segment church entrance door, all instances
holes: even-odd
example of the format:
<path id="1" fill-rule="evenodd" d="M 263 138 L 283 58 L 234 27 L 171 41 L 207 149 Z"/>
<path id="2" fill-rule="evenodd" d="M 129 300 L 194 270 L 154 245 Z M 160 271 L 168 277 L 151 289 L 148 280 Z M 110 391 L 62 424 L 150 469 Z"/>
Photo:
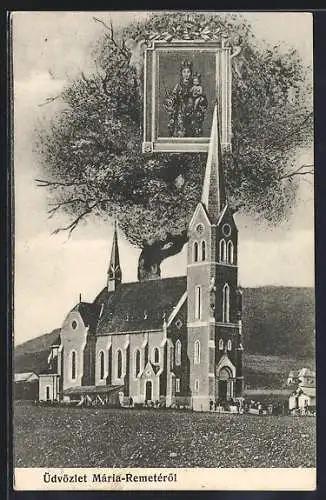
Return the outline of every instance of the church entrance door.
<path id="1" fill-rule="evenodd" d="M 226 401 L 227 399 L 227 381 L 225 380 L 220 380 L 218 383 L 218 391 L 219 399 L 223 401 Z"/>
<path id="2" fill-rule="evenodd" d="M 221 401 L 225 401 L 233 397 L 232 380 L 232 374 L 229 368 L 227 367 L 223 367 L 219 370 L 218 377 L 218 382 L 217 386 L 218 392 L 218 399 Z"/>
<path id="3" fill-rule="evenodd" d="M 152 400 L 152 382 L 150 381 L 146 381 L 146 391 L 145 400 L 148 401 Z"/>

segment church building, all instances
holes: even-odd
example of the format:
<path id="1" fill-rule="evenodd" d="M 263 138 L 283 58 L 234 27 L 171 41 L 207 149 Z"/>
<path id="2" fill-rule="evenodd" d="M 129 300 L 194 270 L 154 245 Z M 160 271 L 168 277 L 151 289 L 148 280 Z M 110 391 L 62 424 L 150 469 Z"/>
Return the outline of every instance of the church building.
<path id="1" fill-rule="evenodd" d="M 204 181 L 201 198 L 190 221 L 188 231 L 187 274 L 183 276 L 128 283 L 123 283 L 123 265 L 119 258 L 118 230 L 115 226 L 106 285 L 92 303 L 80 301 L 68 314 L 63 323 L 57 344 L 51 347 L 48 372 L 40 375 L 40 400 L 81 400 L 86 397 L 109 402 L 116 393 L 124 394 L 122 400 L 135 403 L 158 402 L 168 407 L 176 403 L 184 404 L 196 411 L 208 411 L 212 402 L 223 401 L 242 396 L 243 388 L 242 358 L 243 348 L 241 316 L 242 308 L 242 293 L 238 286 L 238 231 L 226 197 L 217 114 L 215 107 Z"/>

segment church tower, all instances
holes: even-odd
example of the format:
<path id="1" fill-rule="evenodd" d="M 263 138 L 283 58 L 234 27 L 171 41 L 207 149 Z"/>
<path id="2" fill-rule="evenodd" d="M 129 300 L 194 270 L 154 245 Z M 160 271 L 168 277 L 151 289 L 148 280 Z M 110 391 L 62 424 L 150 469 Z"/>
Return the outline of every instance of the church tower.
<path id="1" fill-rule="evenodd" d="M 112 245 L 110 261 L 109 265 L 107 283 L 107 288 L 109 292 L 115 291 L 117 287 L 122 281 L 122 274 L 120 264 L 119 253 L 117 233 L 117 224 L 115 220 L 114 228 L 114 232 Z"/>
<path id="2" fill-rule="evenodd" d="M 232 211 L 228 208 L 222 164 L 222 158 L 217 111 L 217 106 L 215 106 L 207 161 L 201 201 L 197 206 L 189 226 L 189 234 L 187 266 L 188 318 L 188 355 L 190 363 L 190 390 L 193 408 L 197 410 L 208 411 L 211 401 L 222 401 L 241 396 L 243 391 L 241 321 L 241 293 L 238 289 L 238 233 Z"/>

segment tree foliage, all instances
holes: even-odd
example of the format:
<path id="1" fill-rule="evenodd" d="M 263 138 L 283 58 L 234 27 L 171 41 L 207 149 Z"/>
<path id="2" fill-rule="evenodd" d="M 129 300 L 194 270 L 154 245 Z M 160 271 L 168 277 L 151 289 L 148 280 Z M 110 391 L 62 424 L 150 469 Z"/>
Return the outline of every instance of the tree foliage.
<path id="1" fill-rule="evenodd" d="M 187 225 L 200 196 L 206 159 L 206 154 L 162 154 L 145 155 L 141 153 L 142 132 L 143 74 L 138 42 L 150 38 L 153 32 L 173 32 L 175 37 L 183 37 L 189 16 L 182 13 L 154 14 L 144 22 L 131 24 L 116 34 L 111 26 L 103 25 L 104 34 L 97 44 L 94 56 L 98 70 L 91 75 L 81 74 L 80 78 L 68 83 L 61 95 L 65 107 L 54 117 L 50 126 L 39 133 L 38 150 L 41 154 L 44 176 L 40 184 L 49 188 L 52 196 L 51 216 L 60 209 L 71 215 L 71 223 L 64 229 L 73 230 L 81 219 L 92 213 L 105 217 L 116 217 L 129 241 L 142 249 L 160 242 L 162 248 L 172 248 L 174 236 L 183 235 L 185 243 Z M 282 51 L 280 46 L 271 47 L 261 43 L 254 37 L 250 25 L 237 14 L 197 14 L 192 15 L 192 22 L 199 27 L 219 25 L 229 33 L 231 44 L 241 46 L 241 51 L 233 60 L 233 86 L 232 93 L 233 109 L 232 126 L 233 138 L 232 153 L 225 156 L 225 171 L 229 200 L 236 210 L 240 209 L 274 223 L 286 217 L 295 197 L 298 176 L 310 173 L 310 167 L 296 165 L 297 148 L 308 144 L 312 136 L 312 117 L 308 71 L 295 50 Z"/>

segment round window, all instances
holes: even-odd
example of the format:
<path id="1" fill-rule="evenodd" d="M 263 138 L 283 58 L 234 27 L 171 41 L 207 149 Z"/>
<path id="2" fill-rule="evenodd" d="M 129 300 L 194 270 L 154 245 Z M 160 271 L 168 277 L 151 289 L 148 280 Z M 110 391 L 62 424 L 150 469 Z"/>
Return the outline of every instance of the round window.
<path id="1" fill-rule="evenodd" d="M 75 320 L 73 320 L 71 324 L 72 328 L 75 329 L 77 328 L 77 321 Z"/>
<path id="2" fill-rule="evenodd" d="M 204 228 L 203 224 L 198 224 L 196 228 L 197 233 L 201 234 L 204 230 Z"/>
<path id="3" fill-rule="evenodd" d="M 227 237 L 231 235 L 231 226 L 227 223 L 222 226 L 222 231 L 223 235 Z"/>

